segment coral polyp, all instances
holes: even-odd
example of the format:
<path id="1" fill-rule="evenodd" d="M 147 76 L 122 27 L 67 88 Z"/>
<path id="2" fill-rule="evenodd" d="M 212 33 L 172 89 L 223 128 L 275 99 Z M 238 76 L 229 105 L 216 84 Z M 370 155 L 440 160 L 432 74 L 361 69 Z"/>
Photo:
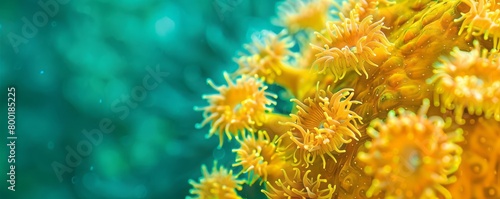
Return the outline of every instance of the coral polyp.
<path id="1" fill-rule="evenodd" d="M 211 172 L 208 171 L 205 165 L 202 166 L 202 170 L 203 176 L 197 183 L 191 179 L 189 183 L 194 187 L 190 190 L 190 194 L 197 195 L 194 197 L 187 197 L 194 199 L 212 199 L 216 198 L 235 199 L 242 199 L 236 192 L 242 190 L 242 185 L 245 181 L 237 179 L 233 174 L 233 171 L 222 167 L 217 168 L 217 164 L 215 162 Z"/>
<path id="2" fill-rule="evenodd" d="M 368 79 L 368 75 L 365 63 L 375 67 L 379 65 L 372 60 L 378 55 L 374 52 L 378 49 L 389 55 L 387 48 L 392 45 L 387 39 L 382 29 L 386 28 L 383 24 L 383 20 L 373 22 L 373 18 L 371 15 L 360 21 L 354 10 L 349 17 L 346 17 L 340 12 L 340 22 L 334 21 L 330 21 L 326 24 L 327 32 L 326 36 L 319 33 L 315 34 L 323 41 L 324 47 L 313 45 L 311 46 L 320 51 L 316 56 L 317 57 L 315 62 L 318 66 L 319 73 L 324 73 L 329 69 L 333 74 L 336 81 L 341 80 L 349 70 L 355 70 L 360 76 L 362 71 Z"/>
<path id="3" fill-rule="evenodd" d="M 318 90 L 314 97 L 305 99 L 304 102 L 295 99 L 290 100 L 297 104 L 297 114 L 290 114 L 295 122 L 288 122 L 284 124 L 294 127 L 288 133 L 289 137 L 295 144 L 297 148 L 294 155 L 295 161 L 305 163 L 307 166 L 314 163 L 318 156 L 322 158 L 323 169 L 326 165 L 325 154 L 336 160 L 334 154 L 342 153 L 346 152 L 342 148 L 344 144 L 352 142 L 352 139 L 357 140 L 362 135 L 358 129 L 358 123 L 362 123 L 362 118 L 349 108 L 354 104 L 359 104 L 359 102 L 351 100 L 354 94 L 353 89 L 343 89 L 333 94 L 327 87 L 327 91 L 323 90 Z"/>
<path id="4" fill-rule="evenodd" d="M 268 87 L 256 76 L 255 77 L 243 75 L 234 82 L 230 78 L 228 74 L 224 73 L 227 85 L 217 86 L 210 80 L 207 81 L 209 85 L 219 92 L 218 94 L 206 95 L 202 97 L 208 100 L 209 106 L 195 109 L 203 112 L 205 118 L 202 123 L 197 126 L 200 128 L 210 122 L 211 126 L 208 137 L 218 133 L 221 147 L 223 143 L 224 133 L 229 140 L 234 136 L 238 136 L 239 133 L 242 133 L 246 130 L 253 131 L 254 126 L 259 126 L 265 118 L 265 113 L 272 111 L 271 105 L 277 103 L 269 98 L 277 98 L 276 95 L 266 91 Z"/>
<path id="5" fill-rule="evenodd" d="M 244 45 L 245 48 L 248 52 L 248 54 L 240 54 L 242 55 L 234 60 L 239 64 L 239 68 L 234 74 L 238 74 L 252 75 L 256 74 L 265 78 L 268 83 L 273 83 L 276 77 L 281 75 L 288 65 L 288 61 L 293 54 L 290 49 L 296 44 L 290 37 L 286 36 L 286 31 L 276 34 L 270 31 L 265 30 L 252 35 L 252 43 Z"/>
<path id="6" fill-rule="evenodd" d="M 366 132 L 373 140 L 365 143 L 366 150 L 358 153 L 358 158 L 367 165 L 364 170 L 369 175 L 374 177 L 371 186 L 366 193 L 368 197 L 384 192 L 386 197 L 403 198 L 436 198 L 440 196 L 451 199 L 451 194 L 442 186 L 451 183 L 456 179 L 452 175 L 458 168 L 461 161 L 462 148 L 456 143 L 463 139 L 461 129 L 453 130 L 447 130 L 444 122 L 440 117 L 434 116 L 427 118 L 426 113 L 430 103 L 427 99 L 418 114 L 402 109 L 390 112 L 386 120 L 373 120 Z"/>
<path id="7" fill-rule="evenodd" d="M 294 175 L 290 177 L 286 170 L 282 170 L 284 178 L 284 180 L 280 179 L 274 182 L 267 182 L 267 186 L 269 187 L 268 191 L 263 191 L 268 198 L 275 199 L 307 198 L 316 199 L 331 199 L 336 188 L 337 187 L 325 183 L 328 183 L 326 179 L 321 178 L 321 175 L 319 174 L 314 177 L 309 178 L 308 176 L 312 170 L 302 171 L 298 168 L 293 168 Z"/>
<path id="8" fill-rule="evenodd" d="M 460 13 L 463 15 L 459 18 L 455 19 L 455 22 L 463 22 L 460 28 L 459 35 L 463 33 L 465 29 L 467 33 L 467 37 L 476 36 L 483 36 L 483 39 L 486 40 L 492 37 L 493 43 L 493 47 L 497 49 L 500 47 L 500 5 L 494 0 L 461 0 L 463 7 L 468 7 L 466 8 L 461 8 L 468 11 Z"/>
<path id="9" fill-rule="evenodd" d="M 276 25 L 284 27 L 292 33 L 296 33 L 300 30 L 310 30 L 319 31 L 323 29 L 325 24 L 329 17 L 328 12 L 330 8 L 333 4 L 334 0 L 288 0 L 278 5 L 278 18 L 274 22 Z"/>
<path id="10" fill-rule="evenodd" d="M 270 138 L 266 131 L 259 131 L 256 133 L 250 133 L 243 140 L 238 139 L 241 148 L 233 149 L 237 156 L 236 163 L 232 166 L 242 166 L 243 170 L 243 173 L 249 173 L 249 184 L 251 185 L 260 178 L 264 182 L 268 180 L 268 176 L 272 179 L 277 179 L 281 174 L 281 169 L 286 166 L 286 163 L 284 154 L 278 147 L 279 144 L 277 139 L 270 139 Z"/>
<path id="11" fill-rule="evenodd" d="M 464 110 L 471 115 L 483 115 L 487 118 L 494 118 L 500 122 L 500 78 L 500 54 L 496 51 L 489 52 L 485 49 L 482 49 L 477 41 L 474 41 L 474 48 L 470 51 L 463 51 L 457 48 L 452 51 L 449 56 L 440 57 L 440 61 L 435 64 L 434 76 L 429 81 L 435 84 L 434 100 L 436 107 L 440 105 L 443 112 L 447 110 L 453 110 L 455 114 L 457 122 L 462 124 L 466 122 L 463 118 Z"/>

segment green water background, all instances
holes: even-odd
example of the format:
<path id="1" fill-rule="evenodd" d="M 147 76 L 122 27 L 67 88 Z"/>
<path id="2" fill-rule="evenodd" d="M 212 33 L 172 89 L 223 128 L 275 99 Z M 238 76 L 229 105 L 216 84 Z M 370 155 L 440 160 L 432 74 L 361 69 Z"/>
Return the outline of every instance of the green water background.
<path id="1" fill-rule="evenodd" d="M 275 14 L 276 1 L 260 0 L 121 0 L 67 0 L 58 2 L 58 11 L 52 16 L 39 5 L 37 0 L 1 0 L 0 6 L 0 118 L 1 139 L 0 161 L 0 198 L 53 199 L 93 198 L 184 198 L 189 192 L 188 179 L 197 179 L 201 176 L 200 166 L 206 163 L 210 169 L 213 160 L 218 160 L 219 164 L 229 167 L 234 158 L 230 151 L 234 145 L 228 144 L 217 150 L 218 138 L 204 139 L 209 128 L 195 129 L 195 123 L 202 121 L 202 114 L 193 110 L 193 106 L 203 106 L 207 104 L 200 96 L 214 91 L 206 84 L 206 78 L 211 78 L 218 84 L 223 84 L 222 71 L 235 71 L 236 65 L 231 59 L 242 49 L 242 44 L 249 42 L 251 33 L 263 29 L 270 29 L 276 32 L 279 28 L 272 26 L 270 20 Z M 54 171 L 54 161 L 65 165 L 68 148 L 76 150 L 80 143 L 89 141 L 82 131 L 99 128 L 99 122 L 107 117 L 115 128 L 110 134 L 103 134 L 102 142 L 92 146 L 91 150 L 71 172 L 63 173 L 61 182 Z M 7 191 L 7 175 L 1 174 L 9 172 L 7 158 L 9 151 L 7 144 L 7 86 L 15 86 L 16 93 L 16 192 Z M 148 76 L 148 68 L 155 70 L 156 68 L 169 74 L 153 89 L 147 90 L 144 100 L 135 101 L 134 105 L 125 105 L 126 99 L 142 85 L 144 77 Z M 245 198 L 260 198 L 258 187 L 242 193 Z M 33 23 L 37 19 L 36 33 L 23 30 L 26 21 Z M 128 115 L 113 108 L 128 106 Z M 43 12 L 47 18 L 45 24 L 43 16 Z"/>

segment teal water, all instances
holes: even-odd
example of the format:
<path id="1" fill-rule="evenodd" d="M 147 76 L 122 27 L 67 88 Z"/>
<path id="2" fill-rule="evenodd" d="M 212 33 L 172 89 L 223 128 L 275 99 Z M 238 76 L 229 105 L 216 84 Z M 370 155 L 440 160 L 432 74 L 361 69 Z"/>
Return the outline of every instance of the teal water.
<path id="1" fill-rule="evenodd" d="M 202 121 L 202 114 L 193 110 L 193 106 L 203 106 L 207 104 L 200 96 L 214 91 L 205 83 L 207 78 L 223 84 L 222 71 L 234 71 L 236 65 L 231 59 L 242 49 L 242 44 L 250 41 L 250 35 L 257 30 L 265 29 L 278 30 L 269 21 L 274 14 L 276 1 L 258 0 L 186 0 L 182 1 L 160 0 L 83 0 L 2 0 L 0 4 L 0 111 L 1 122 L 0 173 L 10 172 L 7 124 L 7 87 L 14 87 L 16 94 L 15 192 L 10 190 L 9 175 L 0 174 L 0 199 L 22 199 L 165 198 L 183 198 L 190 193 L 189 179 L 198 179 L 201 175 L 200 165 L 205 164 L 210 168 L 214 159 L 221 165 L 229 166 L 234 159 L 229 145 L 217 150 L 218 138 L 204 139 L 209 127 L 195 130 L 195 124 Z M 262 197 L 251 190 L 241 196 L 251 198 Z"/>

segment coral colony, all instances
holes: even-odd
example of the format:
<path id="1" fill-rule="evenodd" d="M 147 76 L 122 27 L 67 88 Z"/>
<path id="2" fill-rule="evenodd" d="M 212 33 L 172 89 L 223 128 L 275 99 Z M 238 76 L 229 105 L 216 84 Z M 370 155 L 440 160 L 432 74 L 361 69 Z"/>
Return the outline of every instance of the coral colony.
<path id="1" fill-rule="evenodd" d="M 253 37 L 251 43 L 244 45 L 245 52 L 234 59 L 239 67 L 235 72 L 222 74 L 227 81 L 222 85 L 207 81 L 215 89 L 214 94 L 204 96 L 209 105 L 195 109 L 203 112 L 204 118 L 199 127 L 210 126 L 209 136 L 217 135 L 221 146 L 228 141 L 237 142 L 239 147 L 232 150 L 237 156 L 232 169 L 214 166 L 210 173 L 203 165 L 203 177 L 197 181 L 190 180 L 192 198 L 242 198 L 238 194 L 244 184 L 263 187 L 262 192 L 270 198 L 500 198 L 500 34 L 500 2 L 493 0 L 350 0 L 339 3 L 332 0 L 291 0 L 280 3 L 274 23 L 284 29 L 278 33 L 264 30 Z M 289 100 L 295 105 L 289 114 L 273 113 L 277 96 L 270 91 L 266 85 L 278 84 L 294 96 Z"/>

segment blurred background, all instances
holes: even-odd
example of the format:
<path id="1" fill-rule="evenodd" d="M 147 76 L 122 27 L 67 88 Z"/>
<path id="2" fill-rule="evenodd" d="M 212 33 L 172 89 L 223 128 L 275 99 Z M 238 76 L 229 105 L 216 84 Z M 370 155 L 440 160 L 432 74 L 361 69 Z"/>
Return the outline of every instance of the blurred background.
<path id="1" fill-rule="evenodd" d="M 193 110 L 193 106 L 204 106 L 208 104 L 200 96 L 215 92 L 205 83 L 208 77 L 219 85 L 224 83 L 222 71 L 235 71 L 237 65 L 231 60 L 238 52 L 243 50 L 242 44 L 249 42 L 251 34 L 262 29 L 280 30 L 269 23 L 275 15 L 276 0 L 56 0 L 1 0 L 0 5 L 0 96 L 1 132 L 0 169 L 1 177 L 0 198 L 52 199 L 95 198 L 183 198 L 189 194 L 189 179 L 197 180 L 201 175 L 200 165 L 205 164 L 211 169 L 213 160 L 217 160 L 219 165 L 230 167 L 234 157 L 229 143 L 219 150 L 217 136 L 205 140 L 209 128 L 196 129 L 195 124 L 203 121 L 202 113 Z M 7 138 L 7 86 L 15 86 L 16 93 L 16 192 L 8 191 L 5 173 L 9 172 Z M 261 198 L 258 187 L 254 190 L 248 189 L 242 196 L 248 198 Z"/>

